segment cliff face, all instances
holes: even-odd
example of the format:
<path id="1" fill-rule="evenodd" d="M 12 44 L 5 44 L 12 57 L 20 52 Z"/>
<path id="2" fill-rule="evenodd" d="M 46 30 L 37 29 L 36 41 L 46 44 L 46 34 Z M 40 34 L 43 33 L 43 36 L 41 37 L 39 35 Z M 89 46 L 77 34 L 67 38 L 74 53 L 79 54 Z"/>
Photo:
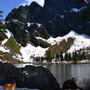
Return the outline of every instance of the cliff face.
<path id="1" fill-rule="evenodd" d="M 75 8 L 79 8 L 85 5 L 87 3 L 83 0 L 63 0 L 65 1 L 61 0 L 45 0 L 45 4 L 44 7 L 52 8 L 57 10 L 58 11 L 71 10 L 69 9 Z"/>
<path id="2" fill-rule="evenodd" d="M 69 10 L 74 7 L 76 7 L 76 3 L 75 5 L 76 0 L 63 0 L 65 1 L 61 0 L 45 0 L 45 6 L 44 7 L 54 10 L 60 12 L 60 11 Z"/>
<path id="3" fill-rule="evenodd" d="M 88 16 L 87 14 L 85 13 L 83 16 L 83 11 L 84 12 L 86 11 L 86 7 L 87 9 L 89 4 L 90 6 L 90 3 L 87 3 L 83 0 L 63 0 L 65 1 L 61 0 L 45 0 L 45 3 L 44 8 L 50 11 L 51 12 L 52 12 L 58 16 L 60 21 L 61 18 L 65 23 L 63 24 L 65 25 L 61 25 L 61 23 L 59 23 L 60 28 L 59 26 L 58 29 L 59 27 L 59 32 L 63 33 L 62 32 L 62 31 L 64 32 L 65 30 L 66 34 L 69 30 L 73 29 L 71 30 L 74 30 L 79 33 L 83 33 L 88 35 L 90 34 L 89 30 L 90 28 L 90 24 L 87 22 L 90 21 L 90 18 L 87 18 L 87 20 L 88 21 L 84 21 L 85 17 L 84 16 L 85 16 L 85 14 L 87 15 L 86 17 L 88 17 Z M 69 25 L 67 28 L 65 26 L 66 24 Z M 90 17 L 90 12 L 88 12 L 87 12 L 89 15 Z M 62 28 L 60 27 L 64 27 L 64 31 Z M 56 18 L 55 22 L 57 20 Z M 56 27 L 55 29 L 57 30 Z"/>
<path id="4" fill-rule="evenodd" d="M 62 36 L 68 33 L 72 30 L 76 31 L 77 33 L 90 35 L 89 28 L 90 30 L 90 22 L 89 24 L 90 18 L 87 18 L 88 17 L 87 13 L 85 14 L 82 12 L 87 12 L 87 8 L 88 8 L 90 4 L 85 2 L 86 1 L 80 0 L 63 0 L 65 1 L 61 0 L 45 0 L 45 4 L 44 7 L 42 7 L 35 2 L 34 2 L 29 6 L 24 6 L 26 7 L 21 6 L 18 8 L 11 11 L 13 12 L 10 12 L 6 19 L 7 20 L 9 20 L 16 19 L 22 22 L 23 21 L 24 23 L 31 22 L 29 23 L 35 22 L 33 23 L 37 22 L 41 24 L 45 27 L 49 34 L 49 35 L 56 36 L 54 37 L 58 36 Z M 86 18 L 86 21 L 83 20 L 83 15 L 85 19 Z"/>

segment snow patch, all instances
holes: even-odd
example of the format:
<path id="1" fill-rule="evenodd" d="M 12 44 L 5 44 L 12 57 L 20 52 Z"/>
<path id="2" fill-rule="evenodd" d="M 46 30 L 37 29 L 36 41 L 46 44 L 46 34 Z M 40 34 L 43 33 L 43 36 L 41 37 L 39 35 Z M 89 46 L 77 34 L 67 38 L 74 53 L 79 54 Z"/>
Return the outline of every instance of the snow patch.
<path id="1" fill-rule="evenodd" d="M 77 13 L 85 9 L 87 7 L 84 7 L 80 8 L 73 8 L 69 11 L 72 12 L 76 12 Z"/>
<path id="2" fill-rule="evenodd" d="M 1 44 L 2 45 L 4 45 L 8 40 L 11 36 L 11 34 L 9 30 L 7 29 L 5 30 L 8 32 L 4 33 L 7 35 L 8 39 L 3 40 Z"/>
<path id="3" fill-rule="evenodd" d="M 43 7 L 44 5 L 45 0 L 24 0 L 24 3 L 20 4 L 24 6 L 27 5 L 29 5 L 34 1 L 38 3 L 39 5 Z"/>
<path id="4" fill-rule="evenodd" d="M 28 28 L 29 27 L 35 23 L 27 23 Z M 41 27 L 41 24 L 40 23 L 36 23 L 36 25 L 39 27 L 37 28 Z"/>
<path id="5" fill-rule="evenodd" d="M 64 16 L 64 15 L 60 15 L 60 16 L 63 20 Z"/>
<path id="6" fill-rule="evenodd" d="M 32 46 L 31 44 L 27 44 L 27 46 L 25 47 L 21 47 L 20 53 L 21 51 L 22 57 L 24 59 L 21 59 L 25 62 L 31 62 L 31 56 L 38 57 L 44 57 L 45 54 L 47 49 L 49 48 L 41 48 L 40 46 L 36 47 Z"/>
<path id="7" fill-rule="evenodd" d="M 90 37 L 84 34 L 81 34 L 81 35 L 73 31 L 72 31 L 66 35 L 62 37 L 60 37 L 60 36 L 55 38 L 51 37 L 46 41 L 52 45 L 58 44 L 63 40 L 65 39 L 67 42 L 67 39 L 71 37 L 71 38 L 75 39 L 74 42 L 74 43 L 68 51 L 68 52 L 72 53 L 73 51 L 78 50 L 89 47 L 90 45 Z"/>
<path id="8" fill-rule="evenodd" d="M 64 40 L 65 38 L 66 42 L 69 37 L 75 38 L 76 35 L 79 35 L 73 31 L 71 31 L 71 32 L 62 37 L 60 37 L 60 36 L 55 38 L 51 37 L 46 41 L 52 45 L 58 44 L 63 40 Z"/>
<path id="9" fill-rule="evenodd" d="M 8 52 L 9 54 L 10 50 L 9 49 L 5 49 L 5 47 L 4 46 L 0 46 L 0 51 L 4 52 Z"/>
<path id="10" fill-rule="evenodd" d="M 30 27 L 31 25 L 31 23 L 27 23 L 27 26 Z"/>
<path id="11" fill-rule="evenodd" d="M 25 32 L 28 33 L 29 33 L 29 31 L 25 29 Z"/>
<path id="12" fill-rule="evenodd" d="M 8 52 L 9 54 L 10 50 L 5 47 L 4 45 L 8 40 L 11 36 L 12 35 L 10 31 L 7 29 L 6 28 L 6 33 L 4 34 L 6 34 L 8 38 L 5 38 L 2 42 L 0 46 L 0 51 L 4 52 Z"/>
<path id="13" fill-rule="evenodd" d="M 40 25 L 42 24 L 38 23 L 37 22 L 38 28 L 42 26 Z"/>
<path id="14" fill-rule="evenodd" d="M 47 40 L 45 39 L 40 37 L 36 37 L 36 39 L 40 39 L 47 42 Z"/>
<path id="15" fill-rule="evenodd" d="M 72 7 L 71 12 L 79 12 L 81 10 L 77 8 L 73 8 Z"/>
<path id="16" fill-rule="evenodd" d="M 18 20 L 17 19 L 13 19 L 13 22 L 18 22 Z"/>
<path id="17" fill-rule="evenodd" d="M 5 30 L 8 32 L 5 33 L 9 39 L 11 36 L 11 32 L 7 29 Z"/>

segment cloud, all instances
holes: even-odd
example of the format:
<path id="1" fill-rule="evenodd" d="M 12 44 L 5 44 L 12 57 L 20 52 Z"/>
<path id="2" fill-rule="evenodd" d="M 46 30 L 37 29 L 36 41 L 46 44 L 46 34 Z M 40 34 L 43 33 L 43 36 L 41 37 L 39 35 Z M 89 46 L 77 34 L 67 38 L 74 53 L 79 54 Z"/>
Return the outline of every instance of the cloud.
<path id="1" fill-rule="evenodd" d="M 29 5 L 34 1 L 38 3 L 39 5 L 43 7 L 44 5 L 45 0 L 25 0 L 24 3 L 20 4 L 24 6 L 27 5 Z"/>

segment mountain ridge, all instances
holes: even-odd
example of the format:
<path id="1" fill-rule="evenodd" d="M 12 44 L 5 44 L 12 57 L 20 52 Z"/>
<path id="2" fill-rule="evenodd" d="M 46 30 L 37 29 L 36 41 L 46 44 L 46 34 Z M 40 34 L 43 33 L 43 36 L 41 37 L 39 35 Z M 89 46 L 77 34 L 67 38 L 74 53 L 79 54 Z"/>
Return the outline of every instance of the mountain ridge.
<path id="1" fill-rule="evenodd" d="M 10 12 L 9 14 L 6 19 L 6 20 L 15 19 L 20 20 L 18 21 L 29 22 L 37 22 L 43 24 L 45 28 L 46 28 L 50 35 L 58 37 L 56 36 L 62 36 L 68 33 L 72 30 L 74 29 L 77 33 L 90 35 L 89 33 L 90 33 L 88 29 L 90 28 L 90 26 L 88 22 L 83 22 L 82 17 L 81 13 L 82 15 L 82 12 L 86 9 L 84 9 L 79 12 L 70 12 L 70 10 L 75 8 L 78 9 L 85 7 L 87 8 L 90 5 L 84 2 L 83 3 L 82 5 L 75 4 L 76 3 L 72 1 L 71 0 L 69 4 L 69 2 L 67 2 L 67 0 L 65 1 L 67 5 L 68 6 L 64 8 L 66 9 L 60 9 L 63 11 L 61 11 L 58 9 L 64 7 L 64 3 L 65 4 L 62 0 L 60 1 L 54 1 L 57 3 L 54 3 L 54 7 L 51 1 L 49 1 L 45 0 L 45 4 L 44 7 L 42 7 L 38 4 L 36 2 L 32 2 L 30 6 L 24 6 L 26 7 L 21 6 L 17 9 L 12 10 L 11 14 Z M 58 6 L 57 8 L 57 4 L 60 5 L 58 4 L 62 5 L 63 3 L 63 6 Z M 47 4 L 50 3 L 50 6 Z M 70 5 L 71 2 L 72 3 L 74 3 L 72 4 Z M 63 18 L 61 17 L 63 14 Z"/>
<path id="2" fill-rule="evenodd" d="M 52 46 L 46 47 L 48 48 L 43 48 L 39 46 L 36 47 L 29 43 L 24 47 L 20 45 L 20 44 L 15 41 L 19 46 L 20 47 L 19 50 L 20 53 L 14 52 L 16 51 L 12 52 L 13 49 L 7 47 L 7 43 L 12 35 L 14 39 L 14 37 L 7 29 L 7 33 L 6 34 L 8 38 L 7 40 L 5 39 L 0 46 L 0 51 L 4 52 L 5 54 L 6 52 L 10 54 L 11 52 L 12 54 L 13 59 L 14 59 L 25 62 L 33 62 L 33 59 L 36 58 L 40 58 L 44 57 L 42 58 L 46 57 L 47 51 L 54 46 L 55 49 L 57 46 L 58 45 L 62 45 L 62 43 L 63 41 L 63 47 L 64 45 L 64 44 L 64 43 L 67 43 L 67 44 L 66 44 L 65 45 L 67 45 L 68 45 L 68 44 L 68 39 L 69 40 L 71 44 L 70 45 L 66 50 L 66 51 L 62 53 L 68 53 L 66 52 L 70 53 L 74 53 L 72 52 L 77 51 L 81 49 L 89 48 L 90 44 L 90 43 L 87 42 L 90 42 L 90 37 L 86 35 L 82 35 L 75 33 L 77 32 L 72 31 L 66 35 L 62 37 L 59 37 L 55 38 L 51 37 L 48 39 L 44 39 L 40 37 L 36 37 L 37 39 L 41 39 L 41 40 L 46 42 L 50 44 Z M 61 46 L 57 47 L 60 48 L 62 47 L 63 49 L 65 49 Z M 58 52 L 58 53 L 62 52 L 60 50 L 60 49 L 58 50 L 61 52 Z M 52 49 L 54 52 L 56 49 L 55 50 Z M 70 41 L 73 40 L 72 42 Z M 3 46 L 4 44 L 4 48 Z M 12 46 L 12 43 L 11 44 Z"/>
<path id="3" fill-rule="evenodd" d="M 68 52 L 70 54 L 68 55 L 75 53 L 75 54 L 78 53 L 82 55 L 82 52 L 86 51 L 86 49 L 89 55 L 89 52 L 87 48 L 90 48 L 90 31 L 89 33 L 90 25 L 90 18 L 86 19 L 86 21 L 84 22 L 82 17 L 82 13 L 85 17 L 86 11 L 87 11 L 90 4 L 90 3 L 86 3 L 85 1 L 80 4 L 76 3 L 76 1 L 69 0 L 70 2 L 70 3 L 66 0 L 63 3 L 63 0 L 45 0 L 45 2 L 44 7 L 41 7 L 38 3 L 34 2 L 31 3 L 30 6 L 26 5 L 27 6 L 21 6 L 18 8 L 13 9 L 8 15 L 5 20 L 4 23 L 1 20 L 0 27 L 0 32 L 2 32 L 0 39 L 2 40 L 0 42 L 1 60 L 4 52 L 5 56 L 5 60 L 7 56 L 8 58 L 12 56 L 13 59 L 19 59 L 19 61 L 30 62 L 31 62 L 34 60 L 41 60 L 50 59 L 50 60 L 54 58 L 58 55 L 62 54 L 62 53 L 67 55 Z M 9 38 L 8 35 L 6 33 L 7 31 L 9 34 Z M 68 7 L 64 7 L 64 5 L 66 6 Z M 85 10 L 85 14 L 83 13 Z M 8 53 L 9 55 L 5 54 Z M 2 44 L 3 42 L 3 46 Z"/>

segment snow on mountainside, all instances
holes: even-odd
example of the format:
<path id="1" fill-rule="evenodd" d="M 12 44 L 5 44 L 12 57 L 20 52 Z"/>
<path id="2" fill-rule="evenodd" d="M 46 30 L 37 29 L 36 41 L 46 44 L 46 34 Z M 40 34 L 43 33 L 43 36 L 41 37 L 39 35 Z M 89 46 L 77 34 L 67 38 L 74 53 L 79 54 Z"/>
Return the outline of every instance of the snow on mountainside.
<path id="1" fill-rule="evenodd" d="M 36 47 L 32 46 L 31 44 L 27 44 L 27 46 L 25 47 L 21 47 L 21 51 L 20 49 L 22 56 L 22 60 L 25 62 L 30 62 L 30 59 L 32 56 L 37 57 L 44 57 L 45 53 L 46 52 L 48 48 L 41 48 L 40 46 Z"/>
<path id="2" fill-rule="evenodd" d="M 11 36 L 11 32 L 10 34 L 9 30 L 5 30 L 8 32 L 4 33 L 7 35 L 8 39 L 5 39 L 4 42 L 3 40 L 1 45 L 4 45 L 8 40 Z"/>
<path id="3" fill-rule="evenodd" d="M 73 51 L 78 50 L 85 48 L 90 47 L 90 37 L 86 35 L 82 34 L 84 35 L 77 34 L 76 32 L 72 31 L 66 35 L 62 37 L 58 36 L 60 37 L 55 38 L 51 37 L 48 39 L 47 40 L 40 37 L 35 37 L 38 39 L 40 39 L 49 43 L 52 45 L 58 44 L 65 39 L 67 42 L 67 39 L 71 37 L 72 38 L 74 39 L 74 43 L 73 44 L 68 51 L 68 52 L 72 53 Z M 21 61 L 26 62 L 32 62 L 32 57 L 44 57 L 46 52 L 48 49 L 49 48 L 43 48 L 39 46 L 36 47 L 28 43 L 26 47 L 24 47 L 20 46 L 20 53 L 22 54 L 17 54 L 14 56 L 12 57 L 18 59 Z M 4 45 L 8 40 L 11 36 L 13 36 L 8 30 L 7 31 L 6 36 L 7 34 L 8 39 L 3 40 L 0 46 L 0 51 L 5 52 L 11 53 L 9 52 L 11 51 L 4 46 Z M 18 57 L 15 57 L 16 56 Z"/>
<path id="4" fill-rule="evenodd" d="M 72 54 L 73 51 L 85 48 L 90 47 L 90 37 L 86 35 L 82 34 L 82 35 L 75 33 L 77 32 L 72 31 L 66 35 L 62 37 L 59 37 L 55 38 L 51 37 L 46 41 L 52 45 L 58 44 L 64 39 L 67 41 L 68 38 L 71 37 L 75 39 L 74 42 L 74 43 L 68 51 L 69 52 L 71 52 Z"/>
<path id="5" fill-rule="evenodd" d="M 45 53 L 46 52 L 48 48 L 44 48 L 40 47 L 41 46 L 36 47 L 30 44 L 26 44 L 28 45 L 25 47 L 21 46 L 20 51 L 21 55 L 17 54 L 14 56 L 13 57 L 13 58 L 18 59 L 21 61 L 26 62 L 30 62 L 30 59 L 32 56 L 37 57 L 44 57 Z M 2 41 L 1 45 L 0 46 L 0 51 L 10 53 L 10 49 L 9 49 L 5 46 L 5 42 L 6 44 L 12 35 L 13 36 L 10 31 L 9 33 L 9 31 L 10 30 L 5 30 L 8 31 L 4 34 L 6 34 L 8 38 Z"/>
<path id="6" fill-rule="evenodd" d="M 11 32 L 10 34 L 9 30 L 5 30 L 8 31 L 4 34 L 6 34 L 8 38 L 7 38 L 1 42 L 0 49 L 0 51 L 5 52 L 9 52 L 10 50 L 9 49 L 5 49 L 4 45 L 8 40 L 11 36 Z"/>

